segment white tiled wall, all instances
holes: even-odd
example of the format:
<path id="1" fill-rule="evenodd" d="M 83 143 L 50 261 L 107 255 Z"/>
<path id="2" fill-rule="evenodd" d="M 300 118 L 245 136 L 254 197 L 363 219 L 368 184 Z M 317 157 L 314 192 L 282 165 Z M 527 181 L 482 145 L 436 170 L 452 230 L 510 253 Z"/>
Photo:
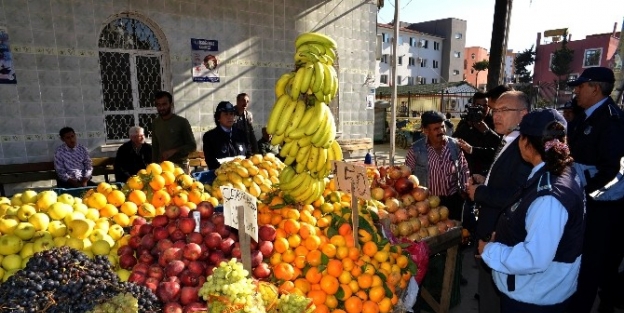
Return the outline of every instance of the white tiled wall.
<path id="1" fill-rule="evenodd" d="M 275 99 L 273 85 L 280 75 L 293 68 L 294 41 L 298 33 L 315 30 L 328 34 L 337 41 L 340 66 L 340 130 L 346 139 L 352 134 L 362 137 L 373 137 L 373 110 L 364 110 L 367 87 L 362 85 L 367 72 L 374 72 L 375 25 L 377 8 L 374 1 L 351 0 L 337 1 L 307 0 L 0 0 L 0 24 L 8 28 L 17 79 L 17 85 L 0 85 L 0 164 L 9 164 L 51 160 L 55 147 L 60 144 L 57 132 L 64 126 L 72 126 L 79 135 L 79 141 L 88 147 L 93 157 L 104 155 L 100 148 L 105 142 L 105 134 L 98 57 L 97 39 L 102 28 L 115 14 L 134 12 L 150 20 L 164 33 L 170 59 L 169 74 L 177 113 L 189 119 L 201 150 L 201 134 L 214 127 L 213 108 L 220 100 L 228 100 L 234 103 L 236 94 L 246 91 L 251 97 L 250 110 L 254 113 L 257 133 L 264 123 Z M 190 76 L 190 37 L 219 40 L 219 50 L 221 84 L 193 83 Z"/>

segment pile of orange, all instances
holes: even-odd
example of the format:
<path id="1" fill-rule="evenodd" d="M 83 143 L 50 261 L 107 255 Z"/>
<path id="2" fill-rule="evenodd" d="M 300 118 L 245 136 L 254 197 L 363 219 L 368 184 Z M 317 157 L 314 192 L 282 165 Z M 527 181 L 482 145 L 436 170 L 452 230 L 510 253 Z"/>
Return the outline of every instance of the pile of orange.
<path id="1" fill-rule="evenodd" d="M 306 296 L 312 300 L 316 307 L 315 312 L 378 313 L 391 312 L 398 299 L 398 288 L 405 288 L 409 279 L 412 275 L 407 269 L 409 260 L 399 247 L 387 243 L 380 247 L 368 237 L 369 241 L 363 242 L 359 238 L 360 248 L 356 247 L 352 227 L 346 219 L 342 219 L 334 212 L 350 205 L 345 197 L 331 189 L 336 186 L 328 181 L 324 199 L 320 198 L 311 205 L 295 206 L 284 203 L 284 199 L 277 194 L 267 203 L 259 203 L 259 225 L 271 224 L 275 226 L 277 231 L 274 243 L 274 251 L 269 260 L 281 293 L 298 293 Z"/>
<path id="2" fill-rule="evenodd" d="M 195 180 L 181 169 L 168 160 L 161 163 L 152 163 L 135 175 L 129 178 L 121 190 L 116 189 L 116 186 L 103 182 L 98 185 L 96 189 L 92 189 L 84 195 L 83 200 L 87 206 L 98 209 L 100 216 L 112 219 L 115 223 L 125 227 L 130 225 L 138 216 L 149 218 L 163 214 L 167 205 L 187 206 L 192 209 L 202 201 L 210 201 L 214 206 L 218 205 L 218 200 L 205 191 L 203 184 Z"/>

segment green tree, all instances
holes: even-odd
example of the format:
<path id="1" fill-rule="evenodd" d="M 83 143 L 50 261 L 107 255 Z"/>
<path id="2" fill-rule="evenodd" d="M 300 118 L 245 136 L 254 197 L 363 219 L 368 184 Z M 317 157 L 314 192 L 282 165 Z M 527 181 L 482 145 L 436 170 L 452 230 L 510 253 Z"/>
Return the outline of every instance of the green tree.
<path id="1" fill-rule="evenodd" d="M 558 79 L 554 80 L 556 87 L 556 95 L 555 104 L 558 104 L 559 96 L 559 91 L 567 81 L 568 77 L 572 70 L 571 65 L 573 58 L 574 50 L 572 50 L 566 45 L 568 44 L 567 37 L 567 30 L 563 35 L 563 39 L 561 43 L 561 47 L 553 52 L 550 69 L 552 73 L 556 75 Z"/>
<path id="2" fill-rule="evenodd" d="M 484 60 L 477 62 L 473 63 L 472 68 L 472 69 L 476 71 L 475 87 L 479 88 L 478 87 L 478 80 L 479 72 L 487 70 L 489 67 L 489 61 L 484 59 Z"/>
<path id="3" fill-rule="evenodd" d="M 517 53 L 514 61 L 515 71 L 517 83 L 528 83 L 532 82 L 532 73 L 526 68 L 531 65 L 535 63 L 535 52 L 533 44 L 532 47 L 521 52 Z"/>

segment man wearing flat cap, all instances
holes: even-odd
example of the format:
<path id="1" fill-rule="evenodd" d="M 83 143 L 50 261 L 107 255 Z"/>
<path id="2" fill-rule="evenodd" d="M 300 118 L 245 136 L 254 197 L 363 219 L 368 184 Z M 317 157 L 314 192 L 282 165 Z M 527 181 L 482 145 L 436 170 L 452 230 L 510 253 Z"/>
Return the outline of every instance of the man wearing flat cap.
<path id="1" fill-rule="evenodd" d="M 469 175 L 468 165 L 456 139 L 446 136 L 444 123 L 445 117 L 442 113 L 435 111 L 425 111 L 421 117 L 421 125 L 424 136 L 415 142 L 407 153 L 405 163 L 419 179 L 421 185 L 426 186 L 432 195 L 440 196 L 441 204 L 449 207 L 449 219 L 461 220 L 463 201 L 462 192 L 467 182 Z"/>
<path id="2" fill-rule="evenodd" d="M 205 158 L 208 168 L 212 170 L 217 168 L 221 165 L 218 159 L 237 156 L 250 156 L 252 152 L 248 150 L 248 144 L 245 133 L 237 128 L 233 127 L 236 119 L 236 110 L 233 104 L 227 101 L 222 101 L 217 106 L 214 115 L 214 119 L 216 127 L 204 134 L 202 139 Z"/>
<path id="3" fill-rule="evenodd" d="M 603 67 L 593 67 L 585 70 L 578 79 L 568 82 L 569 86 L 574 87 L 574 93 L 579 107 L 583 109 L 582 113 L 576 116 L 568 131 L 570 152 L 575 162 L 596 169 L 591 173 L 587 170 L 581 173 L 586 181 L 585 191 L 586 199 L 586 224 L 581 265 L 577 292 L 570 303 L 569 312 L 590 313 L 598 289 L 600 288 L 600 312 L 613 312 L 615 305 L 620 297 L 616 293 L 617 270 L 624 254 L 624 234 L 621 230 L 621 224 L 624 219 L 624 191 L 606 198 L 597 193 L 616 177 L 620 168 L 620 161 L 624 154 L 624 113 L 615 104 L 610 95 L 614 87 L 614 75 L 611 69 Z"/>

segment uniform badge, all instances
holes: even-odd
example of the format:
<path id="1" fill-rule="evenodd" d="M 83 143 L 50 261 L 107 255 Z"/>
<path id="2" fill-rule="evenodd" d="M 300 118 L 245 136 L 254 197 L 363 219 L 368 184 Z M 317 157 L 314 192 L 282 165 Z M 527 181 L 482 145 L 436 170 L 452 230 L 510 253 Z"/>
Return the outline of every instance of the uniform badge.
<path id="1" fill-rule="evenodd" d="M 592 128 L 591 124 L 590 126 L 586 127 L 584 131 L 585 136 L 586 135 L 589 135 L 591 132 Z"/>

